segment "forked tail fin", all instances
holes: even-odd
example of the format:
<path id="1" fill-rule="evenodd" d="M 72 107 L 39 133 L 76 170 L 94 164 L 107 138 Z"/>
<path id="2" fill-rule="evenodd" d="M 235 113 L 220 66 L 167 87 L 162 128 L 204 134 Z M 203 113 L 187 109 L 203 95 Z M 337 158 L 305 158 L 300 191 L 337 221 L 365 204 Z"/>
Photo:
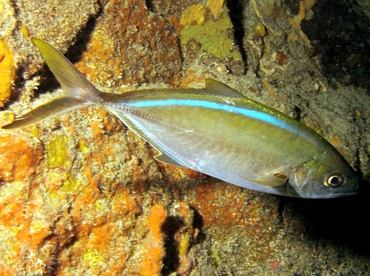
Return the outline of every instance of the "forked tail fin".
<path id="1" fill-rule="evenodd" d="M 68 96 L 80 99 L 86 101 L 94 101 L 94 96 L 98 95 L 99 92 L 73 64 L 53 47 L 49 44 L 39 39 L 33 38 L 32 41 L 38 48 L 41 54 L 49 68 L 61 85 L 64 91 Z"/>
<path id="2" fill-rule="evenodd" d="M 54 100 L 37 108 L 17 119 L 12 123 L 1 128 L 8 129 L 22 128 L 36 123 L 50 117 L 75 109 L 85 106 L 92 103 L 99 103 L 99 92 L 73 64 L 53 47 L 47 43 L 39 39 L 34 38 L 32 41 L 36 45 L 49 68 L 61 85 L 66 96 Z"/>

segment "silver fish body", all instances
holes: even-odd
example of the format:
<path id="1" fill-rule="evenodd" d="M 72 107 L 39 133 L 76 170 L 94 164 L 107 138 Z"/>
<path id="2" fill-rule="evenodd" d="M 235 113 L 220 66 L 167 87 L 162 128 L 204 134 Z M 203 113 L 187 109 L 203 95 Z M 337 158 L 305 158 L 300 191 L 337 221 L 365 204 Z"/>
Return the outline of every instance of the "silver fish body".
<path id="1" fill-rule="evenodd" d="M 72 64 L 49 45 L 39 40 L 34 40 L 52 71 L 68 94 L 66 98 L 70 103 L 60 111 L 73 109 L 89 104 L 101 104 L 116 115 L 131 129 L 162 153 L 155 158 L 160 161 L 193 169 L 239 186 L 258 191 L 281 195 L 308 198 L 331 198 L 354 194 L 358 187 L 358 177 L 341 155 L 324 139 L 313 131 L 289 117 L 273 109 L 245 97 L 234 90 L 218 82 L 209 80 L 205 89 L 164 89 L 130 92 L 120 95 L 100 93 Z M 22 127 L 26 125 L 53 115 L 57 104 L 52 102 L 30 113 L 6 128 Z"/>
<path id="2" fill-rule="evenodd" d="M 200 93 L 196 90 L 158 90 L 142 92 L 133 92 L 120 96 L 107 96 L 103 103 L 141 137 L 145 139 L 163 154 L 156 158 L 164 162 L 176 164 L 199 171 L 231 183 L 254 190 L 275 194 L 312 198 L 323 198 L 347 195 L 355 191 L 357 177 L 348 164 L 330 144 L 311 130 L 294 120 L 281 113 L 239 95 L 228 95 L 217 93 L 218 90 L 231 90 L 227 87 L 209 80 L 207 87 Z M 336 183 L 326 183 L 331 177 L 333 182 L 338 181 L 337 177 L 351 185 L 335 188 Z"/>

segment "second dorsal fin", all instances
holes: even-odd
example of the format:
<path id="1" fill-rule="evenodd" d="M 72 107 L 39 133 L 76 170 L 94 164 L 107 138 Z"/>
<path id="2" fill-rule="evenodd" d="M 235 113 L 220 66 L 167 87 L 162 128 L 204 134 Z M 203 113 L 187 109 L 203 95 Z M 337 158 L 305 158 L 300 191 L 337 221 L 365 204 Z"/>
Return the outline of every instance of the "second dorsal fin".
<path id="1" fill-rule="evenodd" d="M 241 94 L 237 91 L 222 83 L 213 79 L 206 79 L 206 87 L 204 90 L 209 93 L 212 94 L 216 94 L 222 96 L 237 98 L 245 98 L 245 96 Z"/>

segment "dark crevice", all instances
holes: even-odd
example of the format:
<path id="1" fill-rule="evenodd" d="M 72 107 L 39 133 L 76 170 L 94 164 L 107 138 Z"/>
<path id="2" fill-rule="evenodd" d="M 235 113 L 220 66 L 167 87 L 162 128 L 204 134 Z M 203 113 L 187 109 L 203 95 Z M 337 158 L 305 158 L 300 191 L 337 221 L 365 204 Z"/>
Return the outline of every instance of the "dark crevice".
<path id="1" fill-rule="evenodd" d="M 324 73 L 328 79 L 330 84 L 334 87 L 336 82 L 345 85 L 354 85 L 365 88 L 369 91 L 370 87 L 370 38 L 370 20 L 357 5 L 354 1 L 341 1 L 322 0 L 317 2 L 313 9 L 314 18 L 311 20 L 304 20 L 301 26 L 303 32 L 307 35 L 315 49 L 315 54 L 319 56 Z"/>
<path id="2" fill-rule="evenodd" d="M 205 241 L 206 240 L 206 236 L 202 229 L 204 225 L 203 217 L 202 216 L 196 209 L 192 208 L 193 212 L 193 223 L 192 225 L 194 229 L 198 229 L 200 230 L 195 241 L 194 240 L 194 244 L 199 244 Z"/>
<path id="3" fill-rule="evenodd" d="M 97 19 L 99 17 L 100 13 L 98 15 L 89 19 L 84 29 L 83 29 L 77 34 L 76 39 L 76 43 L 73 44 L 64 55 L 73 63 L 75 63 L 81 60 L 83 53 L 87 51 L 87 46 L 91 38 L 96 25 Z"/>
<path id="4" fill-rule="evenodd" d="M 284 224 L 284 210 L 287 203 L 286 197 L 281 197 L 278 205 L 278 212 L 277 210 L 278 217 L 281 223 Z"/>
<path id="5" fill-rule="evenodd" d="M 230 19 L 234 27 L 234 38 L 235 42 L 239 49 L 244 63 L 246 66 L 246 61 L 247 59 L 245 51 L 243 49 L 243 41 L 245 34 L 244 30 L 243 23 L 244 18 L 243 13 L 246 2 L 245 0 L 228 0 L 227 2 L 226 0 L 226 5 L 229 11 L 229 13 Z"/>
<path id="6" fill-rule="evenodd" d="M 288 7 L 292 13 L 293 14 L 297 14 L 299 13 L 299 9 L 300 1 L 294 0 L 284 0 L 282 5 Z"/>
<path id="7" fill-rule="evenodd" d="M 163 260 L 163 267 L 160 275 L 173 275 L 178 269 L 180 265 L 179 246 L 179 241 L 175 238 L 178 238 L 182 228 L 186 228 L 187 227 L 184 222 L 182 217 L 176 216 L 169 216 L 162 225 L 161 229 L 165 237 L 164 245 L 165 251 L 165 256 Z M 200 230 L 197 235 L 196 240 L 192 240 L 189 247 L 202 242 L 206 240 L 206 236 L 202 230 L 203 226 L 203 219 L 199 212 L 192 208 L 193 216 L 192 228 Z"/>
<path id="8" fill-rule="evenodd" d="M 369 210 L 370 206 L 369 196 L 370 188 L 363 188 L 363 190 L 355 196 L 334 199 L 330 200 L 326 199 L 308 200 L 304 200 L 297 198 L 288 198 L 284 199 L 286 207 L 288 204 L 292 212 L 291 217 L 287 217 L 287 221 L 291 221 L 293 217 L 301 219 L 300 223 L 304 225 L 305 232 L 301 234 L 306 235 L 308 240 L 315 241 L 320 240 L 330 242 L 336 246 L 349 248 L 358 254 L 363 254 L 370 257 L 370 236 L 368 235 L 370 226 L 365 221 L 364 210 Z"/>
<path id="9" fill-rule="evenodd" d="M 300 107 L 296 106 L 294 108 L 294 117 L 297 121 L 301 121 L 302 119 L 302 109 Z"/>
<path id="10" fill-rule="evenodd" d="M 169 216 L 162 225 L 161 229 L 165 236 L 165 241 L 164 245 L 166 254 L 163 260 L 163 266 L 161 275 L 169 275 L 177 270 L 179 266 L 180 262 L 179 255 L 179 251 L 176 239 L 175 238 L 176 234 L 184 224 L 184 223 L 180 217 L 173 216 Z"/>
<path id="11" fill-rule="evenodd" d="M 152 0 L 145 0 L 145 3 L 147 8 L 150 12 L 154 12 L 155 10 L 154 11 L 154 6 L 152 2 Z"/>

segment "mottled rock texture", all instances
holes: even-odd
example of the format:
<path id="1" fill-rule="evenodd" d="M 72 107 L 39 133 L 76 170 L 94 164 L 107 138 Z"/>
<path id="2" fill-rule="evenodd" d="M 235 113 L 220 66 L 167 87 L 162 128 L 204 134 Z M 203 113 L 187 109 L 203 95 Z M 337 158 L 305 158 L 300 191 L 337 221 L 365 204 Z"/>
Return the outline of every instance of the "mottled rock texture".
<path id="1" fill-rule="evenodd" d="M 369 188 L 365 181 L 370 179 L 370 135 L 369 62 L 368 43 L 369 28 L 365 24 L 369 19 L 361 8 L 351 9 L 352 1 L 281 1 L 271 0 L 231 1 L 217 0 L 191 1 L 138 0 L 72 1 L 16 1 L 0 0 L 0 106 L 4 106 L 0 115 L 0 123 L 12 120 L 11 112 L 19 115 L 61 93 L 51 74 L 47 71 L 29 37 L 38 37 L 51 43 L 68 57 L 93 83 L 106 92 L 121 93 L 131 89 L 163 87 L 202 87 L 206 77 L 218 79 L 250 97 L 290 115 L 318 132 L 335 146 L 362 177 L 364 188 L 357 196 L 335 200 L 319 201 L 285 198 L 249 191 L 182 168 L 156 163 L 152 157 L 158 153 L 121 123 L 115 116 L 100 108 L 92 106 L 53 118 L 23 130 L 10 131 L 0 130 L 0 270 L 3 275 L 331 275 L 368 275 L 370 262 L 369 228 L 365 215 L 369 207 Z M 329 18 L 340 18 L 337 25 L 321 25 Z M 337 17 L 330 17 L 326 11 L 332 11 Z M 332 49 L 339 44 L 341 51 Z"/>

